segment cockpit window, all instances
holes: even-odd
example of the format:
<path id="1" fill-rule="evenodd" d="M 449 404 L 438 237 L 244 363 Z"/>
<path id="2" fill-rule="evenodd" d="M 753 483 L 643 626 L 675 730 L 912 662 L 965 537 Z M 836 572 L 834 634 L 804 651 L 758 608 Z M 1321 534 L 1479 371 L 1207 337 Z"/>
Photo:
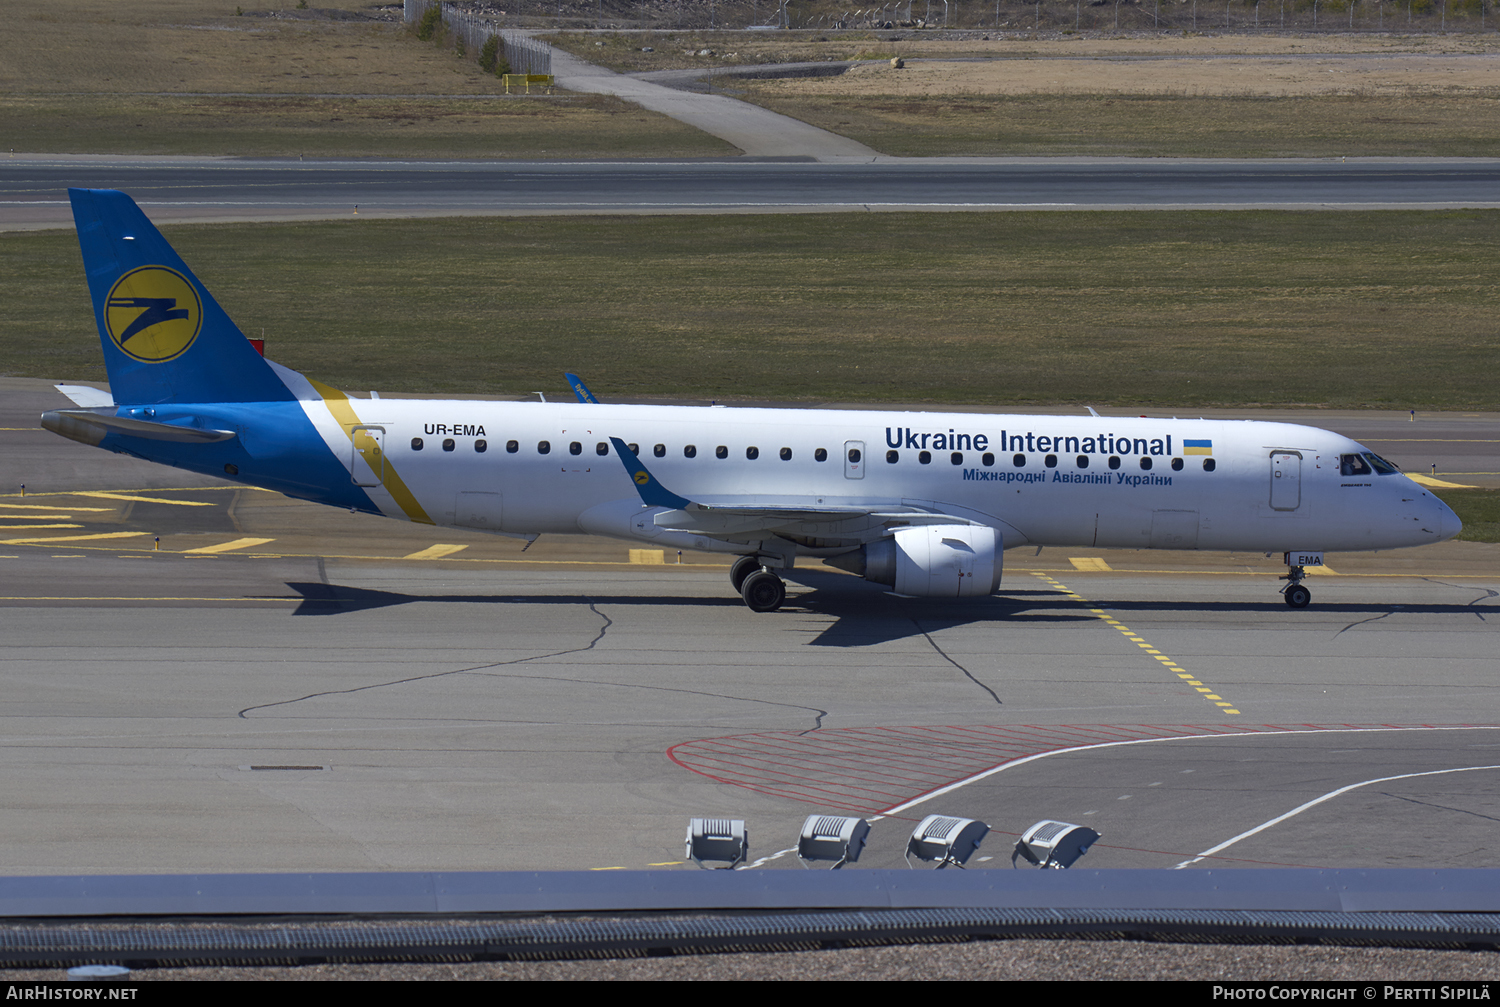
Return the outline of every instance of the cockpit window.
<path id="1" fill-rule="evenodd" d="M 1360 455 L 1354 454 L 1340 455 L 1340 468 L 1342 476 L 1367 476 L 1371 474 L 1371 469 L 1369 465 Z"/>
<path id="2" fill-rule="evenodd" d="M 1377 475 L 1382 475 L 1399 474 L 1399 468 L 1390 462 L 1371 452 L 1364 452 L 1363 457 L 1374 469 Z"/>

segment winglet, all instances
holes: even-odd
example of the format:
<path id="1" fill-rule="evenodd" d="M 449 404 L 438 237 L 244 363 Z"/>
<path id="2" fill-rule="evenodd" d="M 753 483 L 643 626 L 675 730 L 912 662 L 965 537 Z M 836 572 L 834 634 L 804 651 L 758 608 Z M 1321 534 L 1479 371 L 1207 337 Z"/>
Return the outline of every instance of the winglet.
<path id="1" fill-rule="evenodd" d="M 597 399 L 578 375 L 570 372 L 565 372 L 565 376 L 580 403 L 589 404 L 599 404 Z"/>
<path id="2" fill-rule="evenodd" d="M 690 501 L 667 490 L 644 466 L 633 451 L 620 439 L 611 437 L 610 441 L 632 479 L 643 502 L 648 506 L 658 506 L 681 510 L 691 507 Z"/>

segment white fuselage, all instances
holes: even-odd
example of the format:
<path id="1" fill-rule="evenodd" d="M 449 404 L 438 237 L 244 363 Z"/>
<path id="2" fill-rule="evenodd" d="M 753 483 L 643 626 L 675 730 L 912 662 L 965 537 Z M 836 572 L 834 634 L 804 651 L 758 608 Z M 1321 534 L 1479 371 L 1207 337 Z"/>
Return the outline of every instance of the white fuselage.
<path id="1" fill-rule="evenodd" d="M 382 512 L 392 517 L 514 534 L 587 532 L 682 548 L 744 553 L 756 551 L 765 529 L 737 533 L 733 520 L 675 530 L 641 501 L 609 438 L 636 445 L 640 460 L 672 493 L 719 508 L 914 508 L 996 528 L 1007 548 L 1022 545 L 1231 550 L 1376 550 L 1436 542 L 1457 532 L 1458 522 L 1440 501 L 1402 474 L 1341 475 L 1339 457 L 1366 450 L 1346 436 L 1307 426 L 1249 421 L 701 407 L 352 399 L 339 411 L 306 394 L 302 406 L 321 434 Z M 888 523 L 844 516 L 777 529 L 801 554 L 826 555 L 889 535 Z"/>

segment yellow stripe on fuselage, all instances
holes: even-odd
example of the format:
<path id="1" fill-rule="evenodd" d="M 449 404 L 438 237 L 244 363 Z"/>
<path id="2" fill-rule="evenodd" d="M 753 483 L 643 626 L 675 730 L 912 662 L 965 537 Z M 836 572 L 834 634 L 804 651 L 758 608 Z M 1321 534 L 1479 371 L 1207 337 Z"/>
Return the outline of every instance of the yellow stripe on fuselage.
<path id="1" fill-rule="evenodd" d="M 388 455 L 383 458 L 380 448 L 366 436 L 356 448 L 370 467 L 372 472 L 381 473 L 382 484 L 409 519 L 415 523 L 435 524 L 395 470 Z M 310 378 L 309 383 L 322 397 L 331 414 L 350 439 L 351 444 L 355 444 L 355 427 L 363 425 L 346 394 Z"/>

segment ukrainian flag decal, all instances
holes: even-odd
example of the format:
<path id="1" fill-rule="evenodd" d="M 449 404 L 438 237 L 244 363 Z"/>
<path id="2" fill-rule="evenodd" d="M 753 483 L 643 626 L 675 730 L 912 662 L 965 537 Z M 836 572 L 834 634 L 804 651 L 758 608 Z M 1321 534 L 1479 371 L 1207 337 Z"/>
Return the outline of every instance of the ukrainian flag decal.
<path id="1" fill-rule="evenodd" d="M 1212 441 L 1208 439 L 1192 440 L 1194 439 L 1185 439 L 1183 443 L 1185 455 L 1212 455 Z"/>

